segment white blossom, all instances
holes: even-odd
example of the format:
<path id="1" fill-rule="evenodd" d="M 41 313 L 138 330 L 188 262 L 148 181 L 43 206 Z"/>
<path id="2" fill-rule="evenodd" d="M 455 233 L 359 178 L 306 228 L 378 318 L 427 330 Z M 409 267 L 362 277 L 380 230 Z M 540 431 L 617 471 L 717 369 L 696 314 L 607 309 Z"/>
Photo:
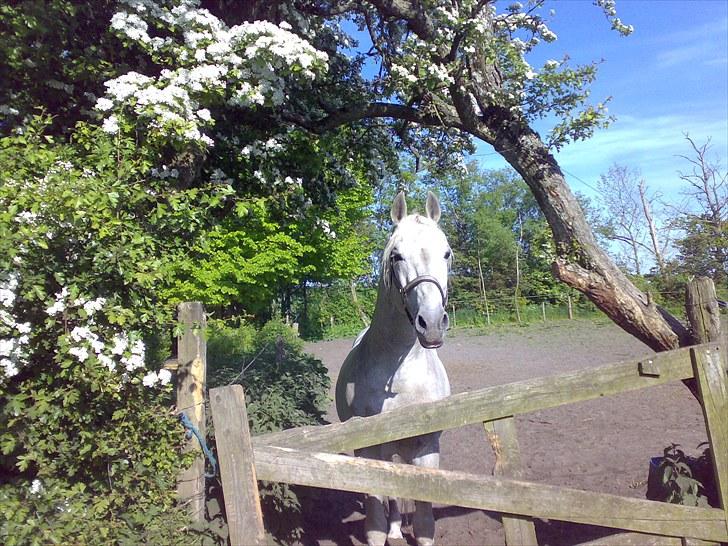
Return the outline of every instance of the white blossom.
<path id="1" fill-rule="evenodd" d="M 14 349 L 15 345 L 14 341 L 10 339 L 0 339 L 0 356 L 9 357 L 12 353 Z"/>
<path id="2" fill-rule="evenodd" d="M 100 363 L 107 367 L 110 371 L 114 371 L 117 365 L 116 361 L 108 355 L 102 353 L 97 355 L 97 359 L 98 359 Z"/>
<path id="3" fill-rule="evenodd" d="M 100 297 L 99 298 L 87 302 L 83 304 L 84 311 L 90 316 L 91 316 L 102 309 L 106 302 L 106 298 Z"/>
<path id="4" fill-rule="evenodd" d="M 71 347 L 68 352 L 75 357 L 82 363 L 88 359 L 89 355 L 88 350 L 84 347 Z"/>
<path id="5" fill-rule="evenodd" d="M 29 322 L 24 322 L 26 323 L 19 323 L 15 325 L 16 330 L 20 333 L 23 334 L 29 334 L 31 331 L 31 326 Z"/>
<path id="6" fill-rule="evenodd" d="M 31 484 L 30 491 L 31 494 L 38 494 L 43 488 L 41 481 L 38 479 L 34 479 Z"/>
<path id="7" fill-rule="evenodd" d="M 160 383 L 163 385 L 167 385 L 171 380 L 172 375 L 170 371 L 166 369 L 162 369 L 157 373 Z"/>
<path id="8" fill-rule="evenodd" d="M 112 341 L 114 345 L 111 350 L 111 353 L 115 355 L 121 355 L 127 350 L 128 344 L 128 339 L 125 334 L 115 335 Z"/>
<path id="9" fill-rule="evenodd" d="M 6 358 L 2 358 L 0 361 L 0 365 L 3 369 L 4 375 L 9 378 L 14 376 L 18 374 L 19 370 L 17 366 L 10 359 Z"/>
<path id="10" fill-rule="evenodd" d="M 96 103 L 95 108 L 102 111 L 108 111 L 114 107 L 114 102 L 108 98 L 102 97 L 97 99 Z"/>
<path id="11" fill-rule="evenodd" d="M 148 387 L 152 387 L 156 384 L 158 380 L 158 376 L 156 372 L 152 371 L 147 374 L 146 374 L 142 380 L 143 385 Z"/>
<path id="12" fill-rule="evenodd" d="M 115 134 L 119 131 L 119 127 L 118 120 L 116 115 L 112 115 L 103 120 L 102 130 L 107 133 Z"/>
<path id="13" fill-rule="evenodd" d="M 284 22 L 278 26 L 266 21 L 247 22 L 230 27 L 195 2 L 185 1 L 173 7 L 147 0 L 121 0 L 127 9 L 114 15 L 111 22 L 112 29 L 137 43 L 152 54 L 161 50 L 178 64 L 165 66 L 155 78 L 132 72 L 106 82 L 108 99 L 97 101 L 97 109 L 107 111 L 117 104 L 127 116 L 131 113 L 159 138 L 182 140 L 207 148 L 214 145 L 214 140 L 202 130 L 215 122 L 204 103 L 210 99 L 228 97 L 230 104 L 243 107 L 255 107 L 259 105 L 279 106 L 287 99 L 285 75 L 300 79 L 312 79 L 325 70 L 329 56 L 313 47 L 308 42 L 290 31 L 293 27 Z M 107 118 L 103 123 L 104 130 L 114 134 L 119 130 L 119 119 Z M 156 31 L 166 32 L 170 26 L 181 31 L 175 36 L 151 36 Z"/>
<path id="14" fill-rule="evenodd" d="M 77 326 L 73 328 L 70 335 L 72 339 L 77 342 L 84 340 L 88 340 L 97 336 L 90 331 L 88 327 L 82 326 Z"/>
<path id="15" fill-rule="evenodd" d="M 65 309 L 65 305 L 63 301 L 56 301 L 53 305 L 49 306 L 45 311 L 47 315 L 53 316 L 64 311 Z"/>

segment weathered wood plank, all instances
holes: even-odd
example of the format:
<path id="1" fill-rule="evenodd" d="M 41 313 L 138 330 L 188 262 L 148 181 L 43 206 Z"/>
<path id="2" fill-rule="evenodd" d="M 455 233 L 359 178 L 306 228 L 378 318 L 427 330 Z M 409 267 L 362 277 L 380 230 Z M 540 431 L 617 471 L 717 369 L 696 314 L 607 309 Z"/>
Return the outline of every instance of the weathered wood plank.
<path id="1" fill-rule="evenodd" d="M 646 533 L 670 536 L 684 536 L 706 540 L 728 541 L 723 511 L 719 509 L 690 507 L 512 480 L 378 461 L 325 453 L 319 453 L 269 446 L 254 446 L 254 455 L 258 479 L 319 487 L 413 499 L 505 513 L 611 527 Z"/>
<path id="2" fill-rule="evenodd" d="M 620 532 L 579 544 L 578 546 L 684 546 L 682 538 L 676 537 L 669 537 L 628 532 Z"/>
<path id="3" fill-rule="evenodd" d="M 346 422 L 317 427 L 305 427 L 253 437 L 253 445 L 276 445 L 323 451 L 346 451 L 427 433 L 554 407 L 649 387 L 692 377 L 693 373 L 688 348 L 651 355 L 642 360 L 652 360 L 652 368 L 659 370 L 659 375 L 644 375 L 640 373 L 640 359 L 567 373 L 562 375 L 539 378 L 457 394 L 442 400 L 426 404 L 416 404 L 367 418 L 354 417 Z"/>
<path id="4" fill-rule="evenodd" d="M 484 426 L 487 437 L 495 455 L 495 465 L 493 471 L 494 476 L 518 479 L 522 478 L 522 472 L 520 452 L 514 417 L 508 417 L 498 420 L 485 422 Z M 510 514 L 502 514 L 502 520 L 507 546 L 538 546 L 534 523 L 528 518 Z"/>
<path id="5" fill-rule="evenodd" d="M 728 382 L 726 376 L 726 368 L 724 352 L 719 346 L 709 350 L 703 346 L 699 349 L 695 348 L 691 352 L 695 375 L 697 381 L 711 449 L 714 474 L 719 498 L 728 523 Z"/>
<path id="6" fill-rule="evenodd" d="M 239 384 L 211 389 L 210 400 L 220 467 L 221 479 L 231 546 L 250 546 L 264 543 L 264 529 L 258 488 L 243 388 Z"/>
<path id="7" fill-rule="evenodd" d="M 178 320 L 183 326 L 183 332 L 178 339 L 176 408 L 180 412 L 184 412 L 203 437 L 205 436 L 205 415 L 204 396 L 206 377 L 206 341 L 204 333 L 206 318 L 202 304 L 198 302 L 185 302 L 178 305 Z M 192 465 L 180 473 L 177 482 L 177 493 L 181 503 L 185 503 L 193 519 L 200 521 L 204 520 L 205 500 L 205 458 L 197 438 L 192 435 L 185 446 L 185 450 L 197 452 L 197 456 Z"/>
<path id="8" fill-rule="evenodd" d="M 711 343 L 720 343 L 721 322 L 714 282 L 708 277 L 697 277 L 686 284 L 686 310 L 695 344 Z"/>

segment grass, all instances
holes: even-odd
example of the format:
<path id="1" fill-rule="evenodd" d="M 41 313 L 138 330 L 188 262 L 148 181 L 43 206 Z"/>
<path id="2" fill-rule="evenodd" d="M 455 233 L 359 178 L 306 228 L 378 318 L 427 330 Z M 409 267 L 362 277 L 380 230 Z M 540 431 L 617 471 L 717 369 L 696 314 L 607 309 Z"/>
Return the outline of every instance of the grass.
<path id="1" fill-rule="evenodd" d="M 547 305 L 543 307 L 539 305 L 527 305 L 519 308 L 520 324 L 515 311 L 507 310 L 501 310 L 490 313 L 490 322 L 485 314 L 473 309 L 456 309 L 454 313 L 450 310 L 450 327 L 456 330 L 475 328 L 485 328 L 496 325 L 526 325 L 554 321 L 569 320 L 568 307 L 564 305 Z M 593 306 L 573 306 L 572 313 L 574 319 L 595 319 L 606 318 L 603 313 L 599 311 Z"/>

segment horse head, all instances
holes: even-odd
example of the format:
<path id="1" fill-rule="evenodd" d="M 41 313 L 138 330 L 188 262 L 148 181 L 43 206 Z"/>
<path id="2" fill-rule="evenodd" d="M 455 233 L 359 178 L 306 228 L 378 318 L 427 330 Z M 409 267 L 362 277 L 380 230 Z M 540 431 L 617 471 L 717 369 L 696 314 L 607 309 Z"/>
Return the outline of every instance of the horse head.
<path id="1" fill-rule="evenodd" d="M 390 214 L 396 227 L 384 251 L 383 279 L 386 286 L 397 290 L 399 297 L 394 299 L 413 327 L 420 344 L 425 348 L 436 348 L 442 346 L 449 321 L 446 310 L 448 273 L 452 259 L 452 253 L 445 235 L 437 225 L 441 215 L 439 201 L 433 193 L 428 192 L 425 216 L 414 214 L 408 215 L 404 195 L 401 191 L 395 199 Z"/>

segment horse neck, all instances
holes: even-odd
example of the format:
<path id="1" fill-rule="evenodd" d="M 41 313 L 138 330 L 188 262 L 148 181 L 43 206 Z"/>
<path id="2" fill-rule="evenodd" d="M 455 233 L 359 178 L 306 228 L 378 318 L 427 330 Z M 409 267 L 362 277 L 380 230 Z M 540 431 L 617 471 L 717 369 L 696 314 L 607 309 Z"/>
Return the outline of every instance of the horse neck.
<path id="1" fill-rule="evenodd" d="M 373 318 L 369 330 L 370 335 L 374 335 L 378 342 L 400 352 L 408 352 L 417 341 L 415 332 L 405 313 L 396 306 L 400 297 L 399 293 L 391 283 L 387 286 L 384 281 L 380 280 Z"/>

